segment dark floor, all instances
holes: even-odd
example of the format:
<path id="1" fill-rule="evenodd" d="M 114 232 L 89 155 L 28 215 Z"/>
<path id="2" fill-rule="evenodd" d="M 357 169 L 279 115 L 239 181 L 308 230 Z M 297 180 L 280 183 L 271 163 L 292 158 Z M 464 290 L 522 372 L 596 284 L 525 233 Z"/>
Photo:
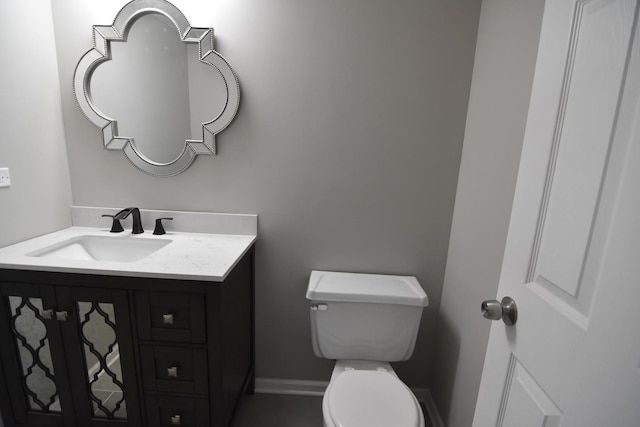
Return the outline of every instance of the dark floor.
<path id="1" fill-rule="evenodd" d="M 322 397 L 314 397 L 268 394 L 246 395 L 240 404 L 233 427 L 323 427 L 322 412 Z"/>
<path id="2" fill-rule="evenodd" d="M 312 397 L 268 394 L 246 395 L 238 409 L 235 420 L 234 427 L 323 427 L 322 412 L 322 397 Z M 430 426 L 429 418 L 425 416 L 426 427 Z"/>

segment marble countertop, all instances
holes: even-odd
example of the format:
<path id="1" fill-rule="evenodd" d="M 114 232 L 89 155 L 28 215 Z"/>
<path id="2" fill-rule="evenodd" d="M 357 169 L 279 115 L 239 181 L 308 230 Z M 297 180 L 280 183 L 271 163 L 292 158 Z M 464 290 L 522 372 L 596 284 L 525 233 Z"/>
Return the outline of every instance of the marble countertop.
<path id="1" fill-rule="evenodd" d="M 216 282 L 223 281 L 242 256 L 247 253 L 257 239 L 257 216 L 245 216 L 244 221 L 249 217 L 253 217 L 256 227 L 240 234 L 181 232 L 166 226 L 167 234 L 155 237 L 150 230 L 134 236 L 126 226 L 123 233 L 109 233 L 109 227 L 95 227 L 75 226 L 17 243 L 0 249 L 0 268 L 109 275 L 209 281 Z M 145 258 L 134 262 L 124 262 L 71 259 L 33 256 L 33 252 L 79 236 L 101 236 L 120 239 L 167 239 L 171 242 Z M 225 215 L 225 221 L 229 220 L 229 215 Z M 163 215 L 173 213 L 163 211 Z"/>

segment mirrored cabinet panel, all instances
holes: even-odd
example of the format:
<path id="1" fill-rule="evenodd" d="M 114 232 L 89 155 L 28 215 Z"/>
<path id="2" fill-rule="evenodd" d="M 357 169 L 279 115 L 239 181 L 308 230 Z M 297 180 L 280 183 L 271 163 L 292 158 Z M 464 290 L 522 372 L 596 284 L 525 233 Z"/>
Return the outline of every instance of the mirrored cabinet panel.
<path id="1" fill-rule="evenodd" d="M 43 310 L 42 299 L 32 297 L 8 296 L 10 311 L 12 331 L 14 335 L 16 348 L 22 371 L 23 390 L 26 395 L 28 406 L 31 411 L 46 413 L 57 413 L 61 411 L 55 375 L 45 320 L 42 316 Z"/>
<path id="2" fill-rule="evenodd" d="M 113 304 L 81 301 L 77 303 L 80 325 L 80 336 L 83 343 L 85 365 L 87 369 L 88 390 L 93 403 L 92 407 L 93 417 L 112 419 L 126 419 L 126 404 L 123 392 L 124 388 L 119 349 L 116 332 L 116 322 Z"/>

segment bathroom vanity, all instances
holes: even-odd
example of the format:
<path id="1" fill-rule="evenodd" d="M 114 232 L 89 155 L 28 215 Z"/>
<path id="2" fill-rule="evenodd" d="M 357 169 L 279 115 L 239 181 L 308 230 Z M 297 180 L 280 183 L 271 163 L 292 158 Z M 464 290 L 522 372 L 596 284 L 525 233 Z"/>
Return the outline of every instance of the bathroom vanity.
<path id="1" fill-rule="evenodd" d="M 148 231 L 140 235 L 130 235 L 130 225 L 124 223 L 125 232 L 111 234 L 104 218 L 102 229 L 75 225 L 101 218 L 96 208 L 73 208 L 74 227 L 0 249 L 0 409 L 6 426 L 187 426 L 192 427 L 229 426 L 243 392 L 254 392 L 254 246 L 258 218 L 254 215 L 195 214 L 172 212 L 142 211 L 147 231 L 154 217 L 172 216 L 166 235 L 154 236 Z M 135 245 L 154 240 L 161 243 L 142 255 Z M 113 252 L 125 257 L 112 260 Z"/>

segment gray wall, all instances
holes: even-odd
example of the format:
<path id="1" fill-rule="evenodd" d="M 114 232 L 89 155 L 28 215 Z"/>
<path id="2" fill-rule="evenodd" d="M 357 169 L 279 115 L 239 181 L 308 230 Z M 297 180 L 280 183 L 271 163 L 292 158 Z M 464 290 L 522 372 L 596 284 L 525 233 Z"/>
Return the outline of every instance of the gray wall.
<path id="1" fill-rule="evenodd" d="M 537 50 L 544 0 L 483 0 L 479 26 L 473 77 L 447 263 L 437 331 L 437 345 L 432 392 L 445 424 L 450 427 L 468 427 L 472 422 L 491 322 L 482 319 L 479 308 L 482 300 L 495 298 L 496 294 L 523 138 Z"/>
<path id="2" fill-rule="evenodd" d="M 10 167 L 12 186 L 7 188 L 0 188 L 0 247 L 70 226 L 71 191 L 60 101 L 60 93 L 50 3 L 39 0 L 25 0 L 18 2 L 3 0 L 0 4 L 0 51 L 2 55 L 2 76 L 0 83 L 0 125 L 3 131 L 0 143 L 0 167 Z M 23 27 L 28 22 L 28 31 Z"/>
<path id="3" fill-rule="evenodd" d="M 312 355 L 305 292 L 310 269 L 323 269 L 417 275 L 433 303 L 426 311 L 414 357 L 397 368 L 410 385 L 427 386 L 431 372 L 435 322 L 441 292 L 465 121 L 480 4 L 479 0 L 440 1 L 334 0 L 315 1 L 279 0 L 268 1 L 174 1 L 195 26 L 214 26 L 218 48 L 238 74 L 242 88 L 242 102 L 236 121 L 218 137 L 218 157 L 198 158 L 192 167 L 180 176 L 164 179 L 147 176 L 132 167 L 121 154 L 102 150 L 99 131 L 85 119 L 74 103 L 71 84 L 74 65 L 91 44 L 91 24 L 109 24 L 124 1 L 59 0 L 52 3 L 74 204 L 97 206 L 137 206 L 148 208 L 259 214 L 259 234 L 257 251 L 257 373 L 259 377 L 328 380 L 331 364 Z"/>
<path id="4" fill-rule="evenodd" d="M 0 2 L 0 51 L 2 55 L 2 77 L 0 81 L 0 115 L 2 134 L 0 145 L 0 167 L 9 167 L 12 185 L 7 188 L 0 188 L 0 247 L 70 226 L 71 192 L 60 100 L 60 92 L 50 3 L 37 0 L 28 0 L 17 2 L 5 0 Z"/>

